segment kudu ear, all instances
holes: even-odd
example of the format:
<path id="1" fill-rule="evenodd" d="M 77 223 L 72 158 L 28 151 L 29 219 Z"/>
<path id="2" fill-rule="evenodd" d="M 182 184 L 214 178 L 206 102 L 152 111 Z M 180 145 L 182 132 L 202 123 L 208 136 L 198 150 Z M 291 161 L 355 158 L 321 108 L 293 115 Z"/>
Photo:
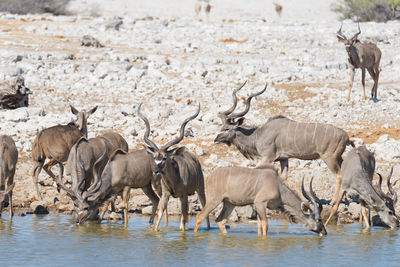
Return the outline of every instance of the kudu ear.
<path id="1" fill-rule="evenodd" d="M 151 155 L 152 156 L 153 156 L 155 152 L 154 148 L 149 146 L 145 146 L 147 153 Z"/>
<path id="2" fill-rule="evenodd" d="M 347 39 L 342 36 L 337 34 L 338 35 L 336 35 L 339 42 L 345 42 L 346 40 Z"/>
<path id="3" fill-rule="evenodd" d="M 86 112 L 86 117 L 88 118 L 90 116 L 97 110 L 98 106 L 96 106 L 90 110 Z"/>
<path id="4" fill-rule="evenodd" d="M 74 107 L 70 104 L 71 111 L 74 115 L 78 115 L 79 113 L 79 111 Z"/>
<path id="5" fill-rule="evenodd" d="M 245 119 L 246 118 L 242 117 L 237 120 L 237 125 L 240 126 L 242 125 Z"/>
<path id="6" fill-rule="evenodd" d="M 303 213 L 304 214 L 310 215 L 311 213 L 311 209 L 303 202 L 301 202 L 301 210 Z"/>
<path id="7" fill-rule="evenodd" d="M 184 153 L 182 152 L 186 149 L 183 145 L 182 147 L 179 147 L 172 150 L 171 153 L 174 155 L 178 155 L 182 153 Z"/>

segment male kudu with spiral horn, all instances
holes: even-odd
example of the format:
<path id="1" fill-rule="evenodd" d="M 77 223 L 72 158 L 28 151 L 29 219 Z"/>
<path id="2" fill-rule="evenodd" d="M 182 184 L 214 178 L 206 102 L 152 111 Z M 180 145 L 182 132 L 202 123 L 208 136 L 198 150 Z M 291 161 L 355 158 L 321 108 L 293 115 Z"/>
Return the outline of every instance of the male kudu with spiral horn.
<path id="1" fill-rule="evenodd" d="M 144 122 L 146 126 L 146 131 L 143 138 L 147 146 L 148 153 L 153 156 L 155 163 L 155 168 L 154 172 L 161 175 L 162 196 L 161 197 L 157 222 L 154 230 L 158 230 L 160 221 L 168 203 L 169 197 L 172 196 L 180 199 L 182 215 L 180 229 L 185 232 L 185 224 L 188 219 L 188 196 L 197 193 L 201 204 L 204 207 L 206 203 L 203 172 L 199 161 L 195 155 L 185 150 L 185 147 L 169 148 L 180 143 L 184 137 L 185 128 L 188 122 L 196 118 L 200 111 L 200 104 L 196 113 L 184 120 L 183 124 L 181 125 L 179 137 L 170 141 L 159 148 L 153 141 L 149 139 L 150 127 L 149 120 L 140 112 L 141 104 L 138 109 L 138 115 Z M 209 227 L 208 216 L 207 221 Z"/>
<path id="2" fill-rule="evenodd" d="M 267 83 L 262 91 L 250 95 L 246 100 L 246 106 L 243 112 L 233 113 L 237 105 L 237 99 L 236 94 L 246 83 L 233 91 L 232 95 L 233 99 L 233 104 L 231 108 L 219 114 L 223 124 L 221 131 L 214 140 L 215 143 L 226 143 L 229 147 L 232 143 L 248 159 L 261 158 L 262 162 L 261 164 L 279 161 L 281 166 L 281 171 L 286 173 L 284 176 L 287 180 L 288 158 L 295 158 L 305 160 L 312 160 L 321 158 L 327 165 L 330 170 L 336 175 L 336 187 L 334 195 L 334 201 L 337 198 L 341 182 L 340 167 L 343 160 L 341 156 L 347 145 L 355 145 L 350 141 L 346 132 L 341 129 L 329 124 L 317 123 L 303 123 L 292 120 L 282 116 L 277 116 L 270 118 L 263 126 L 243 126 L 244 117 L 250 109 L 251 99 L 265 92 L 267 88 Z"/>

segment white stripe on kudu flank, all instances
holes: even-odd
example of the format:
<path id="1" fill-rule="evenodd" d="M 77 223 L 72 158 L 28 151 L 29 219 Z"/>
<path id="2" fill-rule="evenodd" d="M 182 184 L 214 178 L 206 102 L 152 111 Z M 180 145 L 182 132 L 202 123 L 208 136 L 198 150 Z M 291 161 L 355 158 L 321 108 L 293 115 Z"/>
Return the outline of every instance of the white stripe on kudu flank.
<path id="1" fill-rule="evenodd" d="M 300 122 L 296 122 L 296 125 L 293 137 L 294 139 L 294 145 L 297 151 L 297 153 L 300 153 L 300 151 L 297 145 L 297 130 L 299 123 Z"/>
<path id="2" fill-rule="evenodd" d="M 314 131 L 312 141 L 313 144 L 315 144 L 315 140 L 317 125 L 317 123 L 314 123 L 315 127 L 314 126 Z"/>

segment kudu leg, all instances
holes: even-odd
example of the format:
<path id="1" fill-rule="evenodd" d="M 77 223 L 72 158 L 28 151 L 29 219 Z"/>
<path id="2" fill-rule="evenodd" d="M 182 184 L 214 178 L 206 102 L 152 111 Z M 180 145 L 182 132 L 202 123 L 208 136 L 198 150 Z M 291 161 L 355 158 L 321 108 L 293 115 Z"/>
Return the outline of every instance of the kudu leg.
<path id="1" fill-rule="evenodd" d="M 184 233 L 185 229 L 185 225 L 188 220 L 188 197 L 187 195 L 180 198 L 181 206 L 181 223 L 180 228 Z"/>
<path id="2" fill-rule="evenodd" d="M 41 196 L 38 184 L 38 178 L 39 174 L 41 171 L 43 167 L 44 161 L 37 161 L 39 162 L 34 162 L 34 167 L 32 173 L 32 178 L 33 182 L 36 192 L 38 199 L 38 200 L 42 200 L 42 196 Z"/>
<path id="3" fill-rule="evenodd" d="M 226 201 L 224 201 L 223 204 L 223 208 L 220 213 L 216 220 L 216 222 L 221 232 L 225 234 L 227 233 L 226 229 L 225 224 L 226 219 L 229 217 L 235 207 L 236 206 Z"/>
<path id="4" fill-rule="evenodd" d="M 285 160 L 280 160 L 281 172 L 282 178 L 283 176 L 286 181 L 288 178 L 288 159 L 283 159 Z"/>
<path id="5" fill-rule="evenodd" d="M 201 211 L 196 217 L 196 222 L 194 230 L 194 232 L 197 232 L 199 228 L 204 217 L 208 217 L 210 212 L 215 209 L 215 207 L 221 202 L 219 201 L 212 201 L 208 200 L 205 205 Z"/>
<path id="6" fill-rule="evenodd" d="M 128 204 L 130 196 L 130 187 L 126 187 L 123 189 L 123 193 L 122 195 L 123 199 L 124 213 L 124 227 L 127 228 L 128 222 Z"/>
<path id="7" fill-rule="evenodd" d="M 257 217 L 259 222 L 261 222 L 261 224 L 259 225 L 259 229 L 258 234 L 261 235 L 260 231 L 260 227 L 261 225 L 262 231 L 262 235 L 265 236 L 267 235 L 268 229 L 268 221 L 266 215 L 266 203 L 255 203 L 255 204 L 257 211 Z"/>
<path id="8" fill-rule="evenodd" d="M 203 209 L 204 209 L 204 208 L 206 204 L 206 199 L 205 194 L 203 189 L 203 192 L 199 193 L 200 192 L 197 192 L 199 197 L 199 199 Z M 210 223 L 208 214 L 206 218 L 207 223 L 207 227 L 208 231 L 210 228 Z"/>
<path id="9" fill-rule="evenodd" d="M 375 76 L 374 83 L 374 98 L 377 99 L 377 90 L 379 78 L 380 72 L 379 67 L 375 67 L 377 68 L 374 68 L 376 77 Z"/>
<path id="10" fill-rule="evenodd" d="M 152 213 L 150 217 L 149 223 L 152 224 L 153 224 L 155 215 L 156 215 L 157 210 L 159 203 L 159 199 L 158 197 L 153 190 L 151 184 L 148 184 L 146 187 L 142 188 L 143 191 L 147 197 L 151 200 L 152 204 Z M 166 222 L 168 217 L 166 214 Z"/>
<path id="11" fill-rule="evenodd" d="M 9 195 L 9 201 L 10 209 L 10 213 L 9 218 L 12 219 L 14 213 L 13 212 L 13 205 L 12 196 L 13 192 L 11 190 L 8 195 Z"/>
<path id="12" fill-rule="evenodd" d="M 362 216 L 364 220 L 366 225 L 366 229 L 369 229 L 370 227 L 370 220 L 369 213 L 364 203 L 361 203 L 361 210 Z"/>
<path id="13" fill-rule="evenodd" d="M 106 212 L 108 208 L 110 201 L 111 200 L 107 200 L 103 206 L 99 217 L 98 220 L 100 224 L 103 219 L 104 215 Z"/>
<path id="14" fill-rule="evenodd" d="M 43 166 L 43 168 L 48 175 L 54 180 L 56 181 L 57 187 L 57 191 L 60 192 L 60 188 L 59 183 L 55 175 L 51 170 L 51 168 L 57 164 L 59 163 L 53 159 L 49 159 L 51 160 Z M 60 164 L 59 162 L 60 174 L 60 182 L 62 181 L 63 171 L 63 167 L 61 163 Z"/>
<path id="15" fill-rule="evenodd" d="M 350 96 L 351 90 L 353 86 L 354 76 L 355 70 L 356 69 L 352 68 L 350 70 L 350 81 L 349 85 L 348 94 L 346 100 L 348 101 L 350 100 Z"/>
<path id="16" fill-rule="evenodd" d="M 335 204 L 331 211 L 329 216 L 324 225 L 326 228 L 329 222 L 336 212 L 345 193 L 346 192 L 342 192 L 341 196 L 340 197 Z"/>
<path id="17" fill-rule="evenodd" d="M 362 81 L 363 95 L 363 99 L 366 100 L 365 87 L 365 68 L 360 69 L 362 70 Z"/>
<path id="18" fill-rule="evenodd" d="M 166 191 L 168 190 L 163 190 L 163 193 L 160 202 L 159 207 L 158 216 L 155 228 L 155 231 L 158 231 L 159 229 L 159 225 L 164 212 L 166 210 L 168 203 L 168 201 L 170 196 Z"/>

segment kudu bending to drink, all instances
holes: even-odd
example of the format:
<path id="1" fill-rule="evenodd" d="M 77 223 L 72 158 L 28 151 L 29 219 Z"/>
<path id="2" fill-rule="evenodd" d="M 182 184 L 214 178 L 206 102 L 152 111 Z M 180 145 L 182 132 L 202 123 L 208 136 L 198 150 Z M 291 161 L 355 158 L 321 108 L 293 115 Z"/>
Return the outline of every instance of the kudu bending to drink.
<path id="1" fill-rule="evenodd" d="M 310 185 L 311 198 L 304 190 L 304 177 L 302 184 L 302 190 L 303 196 L 313 204 L 314 208 L 313 213 L 301 200 L 298 196 L 285 185 L 275 169 L 269 166 L 262 167 L 253 169 L 240 167 L 227 167 L 219 168 L 206 178 L 207 202 L 204 208 L 196 217 L 196 225 L 194 231 L 197 232 L 202 221 L 218 204 L 223 203 L 223 208 L 216 221 L 222 233 L 226 233 L 225 226 L 223 220 L 229 217 L 235 206 L 242 206 L 252 204 L 256 207 L 258 220 L 258 234 L 267 235 L 268 227 L 268 223 L 266 215 L 266 208 L 276 210 L 280 210 L 290 216 L 296 221 L 299 221 L 307 226 L 309 230 L 323 235 L 327 234 L 324 226 L 321 220 L 320 212 L 322 207 L 312 188 L 312 179 Z"/>
<path id="2" fill-rule="evenodd" d="M 126 228 L 128 223 L 128 218 L 127 214 L 128 210 L 129 193 L 131 188 L 142 188 L 143 192 L 149 197 L 152 203 L 153 207 L 150 223 L 153 223 L 159 200 L 158 196 L 154 192 L 151 185 L 155 178 L 153 175 L 154 163 L 152 157 L 143 149 L 127 153 L 118 148 L 112 154 L 102 173 L 100 169 L 95 167 L 97 171 L 95 179 L 98 181 L 95 186 L 82 194 L 82 198 L 85 204 L 79 208 L 77 222 L 82 223 L 88 219 L 93 212 L 97 210 L 102 203 L 111 197 L 118 194 L 122 194 L 124 209 L 124 224 Z M 95 166 L 106 157 L 106 151 L 104 151 L 103 156 L 96 161 Z"/>
<path id="3" fill-rule="evenodd" d="M 94 175 L 99 172 L 101 173 L 106 165 L 110 156 L 115 150 L 120 149 L 123 151 L 128 152 L 128 145 L 125 139 L 119 134 L 115 132 L 107 132 L 94 138 L 86 139 L 85 137 L 81 137 L 77 143 L 73 145 L 70 151 L 67 162 L 67 171 L 71 176 L 71 183 L 72 181 L 71 189 L 66 186 L 62 181 L 62 173 L 57 180 L 58 184 L 64 189 L 73 201 L 77 209 L 81 208 L 80 206 L 85 204 L 82 197 L 82 192 L 89 191 L 95 187 L 99 181 L 95 179 L 99 177 Z M 49 154 L 57 161 L 59 165 L 63 164 L 54 156 L 49 149 Z M 97 160 L 100 159 L 104 151 L 106 151 L 106 157 L 98 163 Z"/>
<path id="4" fill-rule="evenodd" d="M 362 215 L 365 220 L 367 228 L 370 228 L 369 218 L 366 213 L 365 205 L 366 206 L 373 208 L 385 224 L 392 228 L 398 227 L 399 222 L 397 217 L 395 214 L 394 205 L 397 201 L 397 195 L 390 184 L 391 172 L 388 178 L 388 188 L 392 196 L 383 193 L 381 187 L 381 178 L 377 192 L 372 185 L 372 179 L 375 168 L 375 161 L 373 153 L 369 152 L 363 145 L 350 151 L 347 155 L 342 164 L 341 169 L 343 180 L 339 194 L 339 198 L 333 208 L 325 224 L 325 227 L 336 212 L 342 199 L 345 194 L 360 201 L 362 206 Z"/>
<path id="5" fill-rule="evenodd" d="M 185 147 L 181 147 L 170 149 L 169 148 L 180 143 L 183 140 L 185 128 L 187 123 L 197 117 L 200 111 L 200 104 L 196 113 L 192 116 L 187 118 L 181 126 L 179 137 L 167 143 L 159 148 L 153 141 L 149 139 L 150 129 L 150 125 L 148 119 L 140 112 L 141 104 L 138 109 L 138 115 L 144 122 L 146 126 L 146 130 L 143 138 L 147 146 L 147 151 L 153 156 L 155 163 L 155 168 L 154 172 L 161 175 L 161 181 L 162 193 L 155 231 L 159 229 L 160 221 L 164 212 L 167 208 L 169 197 L 172 196 L 180 199 L 182 216 L 180 228 L 185 232 L 185 224 L 188 219 L 188 196 L 197 192 L 200 202 L 204 208 L 206 201 L 204 187 L 204 179 L 202 169 L 199 161 L 195 155 L 185 150 Z M 208 216 L 207 218 L 208 227 L 209 225 Z"/>
<path id="6" fill-rule="evenodd" d="M 57 125 L 43 130 L 38 133 L 32 145 L 32 157 L 34 164 L 32 175 L 33 182 L 35 187 L 38 199 L 42 199 L 38 185 L 38 176 L 42 169 L 55 180 L 57 179 L 53 172 L 51 170 L 52 167 L 57 164 L 57 160 L 51 158 L 48 151 L 50 151 L 61 162 L 66 162 L 71 148 L 79 139 L 79 138 L 83 136 L 87 139 L 87 120 L 91 114 L 95 113 L 97 106 L 88 111 L 79 111 L 71 105 L 71 112 L 77 116 L 77 123 L 73 122 L 66 125 Z M 60 173 L 63 173 L 64 168 L 62 164 L 59 164 L 60 168 Z M 46 159 L 50 160 L 45 164 Z M 59 184 L 56 188 L 59 189 Z"/>
<path id="7" fill-rule="evenodd" d="M 245 116 L 249 110 L 252 98 L 261 94 L 266 90 L 267 86 L 261 91 L 250 95 L 246 101 L 246 106 L 244 112 L 233 113 L 237 104 L 237 99 L 236 94 L 246 83 L 234 90 L 232 95 L 233 99 L 233 104 L 231 108 L 219 114 L 223 124 L 221 131 L 214 140 L 215 143 L 226 143 L 229 147 L 232 143 L 247 158 L 251 159 L 258 158 L 262 158 L 262 164 L 279 161 L 281 166 L 281 172 L 285 172 L 284 176 L 287 180 L 288 174 L 288 158 L 295 158 L 305 160 L 312 160 L 321 158 L 327 165 L 330 170 L 336 175 L 336 188 L 333 199 L 337 198 L 341 182 L 340 167 L 342 160 L 341 156 L 347 145 L 355 145 L 350 141 L 346 132 L 341 129 L 329 124 L 315 123 L 302 123 L 291 120 L 283 116 L 278 116 L 270 118 L 265 124 L 259 127 L 250 127 L 242 126 Z"/>
<path id="8" fill-rule="evenodd" d="M 16 169 L 16 165 L 18 160 L 18 152 L 14 142 L 11 137 L 3 134 L 0 138 L 0 216 L 1 216 L 3 209 L 7 204 L 6 199 L 8 196 L 8 201 L 10 208 L 10 218 L 14 217 L 13 216 L 13 212 L 12 191 L 15 185 L 14 181 L 14 177 Z"/>
<path id="9" fill-rule="evenodd" d="M 355 69 L 357 68 L 361 68 L 362 74 L 362 78 L 363 96 L 364 100 L 366 99 L 365 90 L 365 69 L 367 69 L 374 82 L 373 88 L 371 90 L 371 99 L 377 100 L 377 91 L 380 69 L 379 71 L 379 67 L 381 56 L 381 50 L 374 44 L 369 42 L 363 43 L 360 42 L 357 37 L 361 32 L 359 24 L 358 25 L 358 32 L 352 38 L 348 39 L 342 32 L 342 24 L 337 33 L 338 41 L 343 42 L 345 45 L 348 56 L 348 60 L 350 64 L 350 83 L 347 98 L 346 98 L 349 102 L 351 90 L 353 85 Z"/>

